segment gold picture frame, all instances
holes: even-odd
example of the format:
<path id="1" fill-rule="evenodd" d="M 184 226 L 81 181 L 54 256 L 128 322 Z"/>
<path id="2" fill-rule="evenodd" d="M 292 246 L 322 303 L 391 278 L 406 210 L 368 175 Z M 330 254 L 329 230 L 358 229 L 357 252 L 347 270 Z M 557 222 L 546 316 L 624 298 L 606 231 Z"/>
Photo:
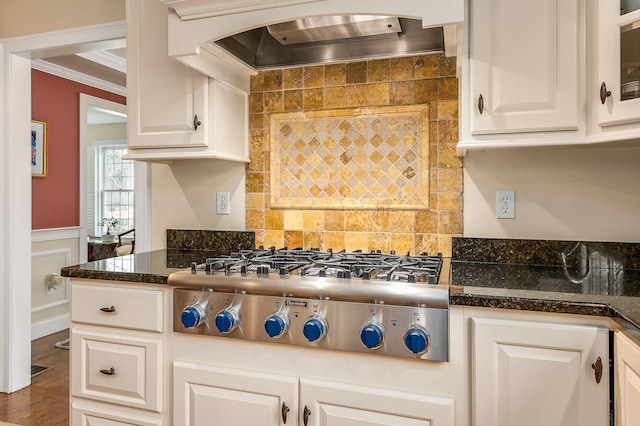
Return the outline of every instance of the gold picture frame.
<path id="1" fill-rule="evenodd" d="M 43 178 L 47 176 L 47 122 L 36 120 L 31 120 L 31 167 L 32 177 L 38 177 Z"/>

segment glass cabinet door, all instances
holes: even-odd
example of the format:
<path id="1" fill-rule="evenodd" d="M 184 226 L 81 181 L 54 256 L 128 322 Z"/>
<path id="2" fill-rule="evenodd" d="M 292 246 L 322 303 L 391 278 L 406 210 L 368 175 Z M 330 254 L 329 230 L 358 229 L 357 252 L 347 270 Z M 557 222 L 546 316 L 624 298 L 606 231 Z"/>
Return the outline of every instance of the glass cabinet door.
<path id="1" fill-rule="evenodd" d="M 599 126 L 604 127 L 640 121 L 640 0 L 598 0 L 598 19 L 599 23 L 598 44 L 598 64 L 600 80 L 598 105 L 599 111 Z"/>
<path id="2" fill-rule="evenodd" d="M 640 97 L 640 19 L 631 22 L 620 27 L 620 93 L 620 100 L 623 101 L 634 99 Z M 640 10 L 640 0 L 622 0 L 620 14 L 622 17 L 633 12 Z"/>

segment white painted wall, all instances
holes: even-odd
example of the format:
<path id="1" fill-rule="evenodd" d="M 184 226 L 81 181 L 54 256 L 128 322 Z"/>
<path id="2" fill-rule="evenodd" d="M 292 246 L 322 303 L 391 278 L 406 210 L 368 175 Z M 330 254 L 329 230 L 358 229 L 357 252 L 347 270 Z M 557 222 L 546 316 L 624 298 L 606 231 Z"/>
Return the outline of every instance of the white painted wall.
<path id="1" fill-rule="evenodd" d="M 79 239 L 80 231 L 79 227 L 37 230 L 32 232 L 31 277 L 31 336 L 32 340 L 69 328 L 69 302 L 70 298 L 68 277 L 63 279 L 63 283 L 52 292 L 47 295 L 46 278 L 48 274 L 59 274 L 62 267 L 77 264 L 79 256 Z"/>
<path id="2" fill-rule="evenodd" d="M 621 147 L 592 147 L 584 148 L 530 149 L 471 152 L 464 158 L 464 236 L 470 237 L 577 240 L 600 241 L 640 242 L 640 147 L 636 146 Z M 516 219 L 495 219 L 495 190 L 515 190 L 516 208 Z"/>
<path id="3" fill-rule="evenodd" d="M 53 2 L 38 0 L 0 0 L 0 38 L 6 38 L 90 25 L 100 24 L 125 20 L 125 0 L 57 0 Z"/>
<path id="4" fill-rule="evenodd" d="M 245 164 L 218 160 L 182 160 L 169 165 L 161 164 L 153 164 L 151 168 L 151 199 L 150 208 L 151 250 L 160 249 L 166 246 L 165 229 L 199 229 L 244 231 L 245 227 L 246 198 L 245 193 Z M 215 201 L 217 191 L 228 191 L 230 195 L 230 215 L 217 215 Z"/>

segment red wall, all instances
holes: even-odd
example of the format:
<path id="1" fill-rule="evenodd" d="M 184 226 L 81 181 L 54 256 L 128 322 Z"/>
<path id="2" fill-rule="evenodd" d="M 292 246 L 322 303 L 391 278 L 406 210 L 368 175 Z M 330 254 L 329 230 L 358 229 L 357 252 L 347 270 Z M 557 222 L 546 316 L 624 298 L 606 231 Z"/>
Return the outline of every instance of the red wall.
<path id="1" fill-rule="evenodd" d="M 117 95 L 32 69 L 32 95 L 31 99 L 32 109 L 32 118 L 47 122 L 47 176 L 43 178 L 32 178 L 32 229 L 43 229 L 76 226 L 80 226 L 79 211 L 79 94 L 83 93 L 123 104 L 126 104 L 126 97 Z"/>

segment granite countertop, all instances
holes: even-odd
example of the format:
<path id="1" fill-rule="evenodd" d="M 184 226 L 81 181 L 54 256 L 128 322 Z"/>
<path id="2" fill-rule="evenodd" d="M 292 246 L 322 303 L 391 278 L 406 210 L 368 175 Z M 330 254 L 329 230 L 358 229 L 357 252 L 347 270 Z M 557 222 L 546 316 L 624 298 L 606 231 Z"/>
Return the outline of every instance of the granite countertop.
<path id="1" fill-rule="evenodd" d="M 575 266 L 566 268 L 555 266 L 478 262 L 453 260 L 451 264 L 450 287 L 450 304 L 456 306 L 468 306 L 601 316 L 610 317 L 640 342 L 640 270 L 592 268 L 588 276 L 579 283 L 573 282 L 569 277 L 579 281 L 585 274 L 585 270 Z M 135 282 L 166 285 L 170 273 L 190 267 L 191 262 L 203 263 L 206 258 L 220 255 L 215 251 L 180 249 L 166 249 L 101 260 L 79 265 L 65 267 L 60 271 L 63 277 Z"/>
<path id="2" fill-rule="evenodd" d="M 65 277 L 117 281 L 124 281 L 166 285 L 169 274 L 176 271 L 190 267 L 191 262 L 203 263 L 207 257 L 213 257 L 220 254 L 214 251 L 167 249 L 105 259 L 78 265 L 63 267 L 60 274 Z"/>
<path id="3" fill-rule="evenodd" d="M 213 257 L 250 247 L 255 247 L 255 236 L 254 232 L 236 231 L 166 229 L 166 239 L 167 249 L 110 258 L 73 266 L 63 267 L 60 272 L 63 277 L 135 282 L 155 284 L 166 284 L 170 273 L 190 267 L 191 262 L 204 263 L 206 258 Z"/>
<path id="4" fill-rule="evenodd" d="M 453 305 L 605 316 L 611 318 L 640 343 L 640 245 L 615 243 L 584 243 L 553 241 L 458 238 L 454 240 L 454 256 L 456 260 L 452 261 L 450 281 L 450 303 Z M 566 269 L 559 260 L 561 252 L 566 254 Z"/>

